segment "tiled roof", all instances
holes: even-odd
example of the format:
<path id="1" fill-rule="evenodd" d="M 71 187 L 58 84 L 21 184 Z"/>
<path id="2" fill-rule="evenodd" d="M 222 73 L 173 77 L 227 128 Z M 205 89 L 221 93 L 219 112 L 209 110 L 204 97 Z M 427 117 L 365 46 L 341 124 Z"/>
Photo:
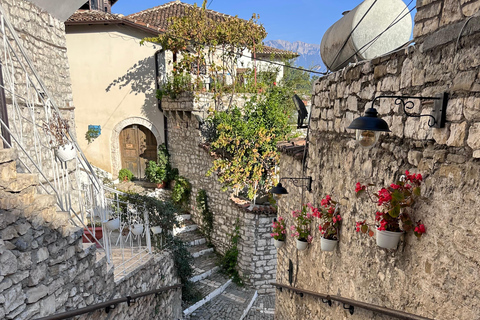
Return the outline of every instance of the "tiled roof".
<path id="1" fill-rule="evenodd" d="M 120 14 L 114 14 L 101 11 L 97 10 L 77 10 L 65 23 L 68 27 L 69 25 L 98 24 L 115 24 L 115 23 L 128 25 L 156 35 L 164 30 L 158 28 L 154 26 L 149 25 L 140 21 L 136 22 Z"/>
<path id="2" fill-rule="evenodd" d="M 136 23 L 141 22 L 164 30 L 168 29 L 170 22 L 173 17 L 179 17 L 184 15 L 187 8 L 193 8 L 194 6 L 190 4 L 180 2 L 179 0 L 174 1 L 130 15 L 126 17 Z M 263 51 L 258 53 L 259 55 L 268 56 L 272 55 L 293 56 L 298 56 L 298 54 L 293 52 L 274 48 L 273 47 L 263 46 Z M 207 15 L 210 18 L 216 21 L 222 21 L 227 18 L 232 18 L 232 16 L 220 13 L 212 10 L 206 9 Z"/>
<path id="3" fill-rule="evenodd" d="M 290 56 L 295 57 L 299 56 L 299 54 L 295 52 L 279 49 L 272 47 L 267 46 L 263 46 L 263 47 L 261 51 L 256 54 L 266 56 L 275 55 Z"/>
<path id="4" fill-rule="evenodd" d="M 170 20 L 174 17 L 179 17 L 184 15 L 186 8 L 193 8 L 194 6 L 189 4 L 181 2 L 177 0 L 176 1 L 172 1 L 165 4 L 132 14 L 127 17 L 133 21 L 141 21 L 150 25 L 166 30 L 170 24 Z M 231 16 L 207 9 L 206 11 L 208 17 L 216 21 L 221 21 Z"/>

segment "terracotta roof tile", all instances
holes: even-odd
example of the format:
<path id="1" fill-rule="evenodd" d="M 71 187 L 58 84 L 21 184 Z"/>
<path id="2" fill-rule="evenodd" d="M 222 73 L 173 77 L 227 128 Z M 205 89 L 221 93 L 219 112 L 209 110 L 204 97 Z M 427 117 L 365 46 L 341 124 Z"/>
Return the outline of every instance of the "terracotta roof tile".
<path id="1" fill-rule="evenodd" d="M 306 142 L 305 138 L 295 138 L 297 139 L 293 139 L 289 142 L 279 142 L 277 145 L 278 150 L 282 153 L 289 155 L 295 158 L 296 159 L 302 159 L 303 157 L 304 151 L 306 147 Z"/>

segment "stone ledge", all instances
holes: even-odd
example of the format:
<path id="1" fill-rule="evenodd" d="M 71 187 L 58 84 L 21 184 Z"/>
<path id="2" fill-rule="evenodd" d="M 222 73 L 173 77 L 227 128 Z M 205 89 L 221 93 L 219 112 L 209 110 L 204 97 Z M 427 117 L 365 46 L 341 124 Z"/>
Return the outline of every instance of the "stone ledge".
<path id="1" fill-rule="evenodd" d="M 421 52 L 424 52 L 439 46 L 444 45 L 448 43 L 457 39 L 461 32 L 461 37 L 475 34 L 480 32 L 480 16 L 472 17 L 456 23 L 447 26 L 431 34 L 426 36 L 421 47 Z M 467 24 L 467 19 L 470 19 Z"/>
<path id="2" fill-rule="evenodd" d="M 295 158 L 296 159 L 301 160 L 303 157 L 305 150 L 309 146 L 306 146 L 306 139 L 304 138 L 297 138 L 288 142 L 284 141 L 278 143 L 277 146 L 278 150 L 282 153 L 289 155 Z"/>
<path id="3" fill-rule="evenodd" d="M 277 209 L 271 205 L 270 204 L 266 205 L 253 204 L 252 202 L 238 198 L 232 195 L 231 196 L 231 201 L 236 204 L 236 206 L 245 211 L 251 213 L 255 214 L 259 214 L 276 215 L 277 213 Z"/>

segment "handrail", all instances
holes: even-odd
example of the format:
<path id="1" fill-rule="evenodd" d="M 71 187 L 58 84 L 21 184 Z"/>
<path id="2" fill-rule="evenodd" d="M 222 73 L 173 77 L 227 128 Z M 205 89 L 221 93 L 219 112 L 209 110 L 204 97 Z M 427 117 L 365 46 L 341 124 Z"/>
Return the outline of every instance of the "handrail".
<path id="1" fill-rule="evenodd" d="M 301 294 L 306 294 L 323 299 L 330 301 L 337 301 L 346 305 L 353 306 L 372 311 L 378 313 L 390 316 L 401 319 L 410 320 L 435 320 L 433 319 L 420 316 L 376 305 L 364 302 L 346 298 L 340 296 L 330 295 L 293 287 L 286 285 L 278 283 L 273 282 L 270 284 L 280 289 L 284 288 L 295 292 Z M 353 315 L 353 308 L 351 312 Z"/>
<path id="2" fill-rule="evenodd" d="M 181 284 L 175 285 L 145 292 L 128 296 L 122 298 L 114 299 L 108 301 L 78 309 L 49 316 L 35 319 L 38 320 L 59 320 L 66 319 L 105 308 L 105 310 L 107 313 L 114 308 L 118 304 L 126 302 L 129 307 L 132 302 L 138 298 L 167 291 L 179 288 L 184 286 Z"/>

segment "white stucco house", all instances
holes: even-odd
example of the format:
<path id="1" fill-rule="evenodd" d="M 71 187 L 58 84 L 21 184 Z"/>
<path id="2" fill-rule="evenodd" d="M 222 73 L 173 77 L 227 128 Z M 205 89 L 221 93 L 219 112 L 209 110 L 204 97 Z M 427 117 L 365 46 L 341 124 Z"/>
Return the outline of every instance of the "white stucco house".
<path id="1" fill-rule="evenodd" d="M 194 7 L 177 0 L 127 16 L 110 13 L 116 0 L 89 0 L 65 22 L 67 38 L 67 50 L 71 71 L 76 121 L 76 131 L 82 149 L 92 164 L 116 176 L 121 168 L 128 168 L 138 177 L 143 178 L 146 164 L 150 160 L 156 160 L 157 145 L 165 142 L 166 121 L 155 92 L 172 69 L 173 53 L 162 49 L 158 44 L 149 43 L 139 44 L 143 38 L 156 36 L 168 28 L 170 18 L 184 14 L 186 8 Z M 294 53 L 265 46 L 263 51 L 256 54 L 257 59 L 254 63 L 252 53 L 245 50 L 237 65 L 236 72 L 241 73 L 255 66 L 258 72 L 276 70 L 278 82 L 283 76 L 282 59 L 297 55 Z M 101 134 L 90 144 L 83 138 L 90 126 L 100 126 Z M 229 16 L 207 9 L 208 15 L 214 19 L 220 19 Z M 278 64 L 273 65 L 268 62 L 273 60 Z"/>

